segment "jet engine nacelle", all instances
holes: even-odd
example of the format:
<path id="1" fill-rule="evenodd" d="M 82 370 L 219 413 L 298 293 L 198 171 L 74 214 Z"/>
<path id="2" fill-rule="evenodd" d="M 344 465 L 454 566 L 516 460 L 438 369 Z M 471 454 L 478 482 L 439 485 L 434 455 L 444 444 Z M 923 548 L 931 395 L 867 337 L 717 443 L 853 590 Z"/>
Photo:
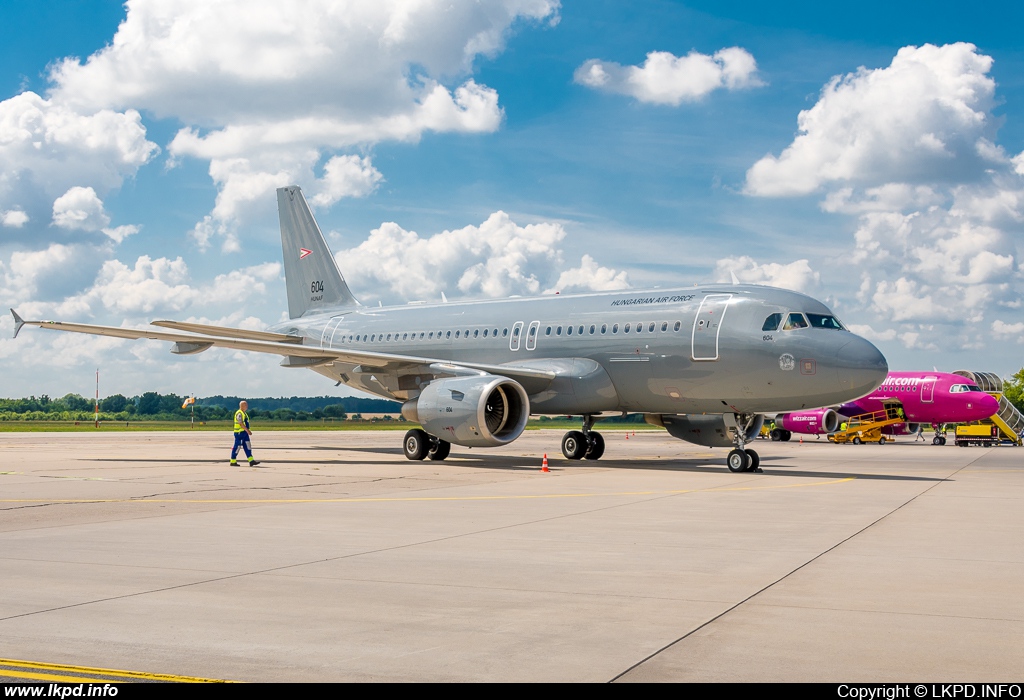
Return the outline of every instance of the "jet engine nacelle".
<path id="1" fill-rule="evenodd" d="M 731 413 L 728 417 L 720 414 L 645 414 L 645 421 L 651 424 L 664 427 L 673 437 L 704 446 L 715 447 L 734 447 L 736 431 L 741 430 L 734 419 Z M 763 415 L 755 415 L 743 430 L 744 442 L 749 442 L 755 439 L 760 432 L 764 419 Z"/>
<path id="2" fill-rule="evenodd" d="M 402 413 L 408 419 L 419 423 L 428 434 L 456 444 L 468 447 L 490 447 L 508 444 L 520 436 L 526 425 L 529 414 L 529 399 L 522 386 L 510 379 L 488 375 L 433 380 L 424 388 L 418 398 L 403 404 Z"/>
<path id="3" fill-rule="evenodd" d="M 795 412 L 782 415 L 776 421 L 782 428 L 791 432 L 816 435 L 818 434 L 835 432 L 840 427 L 840 416 L 835 410 L 826 408 L 812 411 Z"/>
<path id="4" fill-rule="evenodd" d="M 921 423 L 897 423 L 883 428 L 882 429 L 883 434 L 892 435 L 912 435 L 916 433 Z"/>

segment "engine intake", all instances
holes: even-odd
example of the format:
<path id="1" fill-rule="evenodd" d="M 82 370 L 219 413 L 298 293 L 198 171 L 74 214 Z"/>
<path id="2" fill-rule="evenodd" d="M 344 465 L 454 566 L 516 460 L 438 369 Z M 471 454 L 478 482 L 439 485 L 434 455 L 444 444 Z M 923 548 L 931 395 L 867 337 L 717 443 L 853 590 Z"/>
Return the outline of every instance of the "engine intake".
<path id="1" fill-rule="evenodd" d="M 522 386 L 510 379 L 488 375 L 449 378 L 432 381 L 423 389 L 419 397 L 404 404 L 401 413 L 408 419 L 419 423 L 427 433 L 459 445 L 470 447 L 490 447 L 508 444 L 520 436 L 526 425 L 529 414 L 529 399 Z"/>

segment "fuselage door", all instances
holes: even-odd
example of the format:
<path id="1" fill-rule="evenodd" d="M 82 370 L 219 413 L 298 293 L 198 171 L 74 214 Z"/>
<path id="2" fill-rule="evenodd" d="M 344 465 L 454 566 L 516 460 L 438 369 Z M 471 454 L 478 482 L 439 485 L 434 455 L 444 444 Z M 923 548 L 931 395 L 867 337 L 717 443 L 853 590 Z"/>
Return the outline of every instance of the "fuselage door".
<path id="1" fill-rule="evenodd" d="M 334 334 L 338 327 L 344 319 L 343 315 L 331 318 L 325 326 L 321 338 L 321 349 L 328 349 L 332 348 L 333 338 Z"/>
<path id="2" fill-rule="evenodd" d="M 536 349 L 537 339 L 539 332 L 540 321 L 532 321 L 528 329 L 526 339 L 526 350 L 531 351 Z"/>
<path id="3" fill-rule="evenodd" d="M 518 321 L 514 324 L 510 338 L 510 351 L 518 351 L 520 348 L 521 337 L 524 324 L 524 321 Z"/>
<path id="4" fill-rule="evenodd" d="M 934 399 L 934 390 L 937 377 L 931 376 L 933 377 L 926 377 L 922 380 L 920 392 L 921 403 L 933 403 Z"/>
<path id="5" fill-rule="evenodd" d="M 692 359 L 698 361 L 713 361 L 719 359 L 719 350 L 718 341 L 724 319 L 732 294 L 711 294 L 704 297 L 694 321 L 692 336 Z"/>

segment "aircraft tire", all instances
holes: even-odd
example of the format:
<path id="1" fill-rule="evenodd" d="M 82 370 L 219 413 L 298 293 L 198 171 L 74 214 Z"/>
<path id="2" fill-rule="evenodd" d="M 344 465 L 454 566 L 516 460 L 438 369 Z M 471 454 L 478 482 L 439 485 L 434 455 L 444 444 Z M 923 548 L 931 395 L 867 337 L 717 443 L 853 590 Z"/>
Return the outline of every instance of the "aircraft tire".
<path id="1" fill-rule="evenodd" d="M 747 471 L 751 463 L 751 458 L 745 451 L 737 448 L 730 451 L 727 456 L 727 465 L 730 471 L 737 473 Z"/>
<path id="2" fill-rule="evenodd" d="M 787 430 L 783 430 L 782 433 L 781 437 L 781 441 L 787 442 L 791 440 L 792 434 L 792 432 Z"/>
<path id="3" fill-rule="evenodd" d="M 933 436 L 932 444 L 935 445 L 941 445 L 942 443 L 940 436 L 935 436 L 934 438 Z"/>
<path id="4" fill-rule="evenodd" d="M 596 461 L 602 457 L 605 449 L 605 442 L 603 437 L 601 434 L 594 432 L 590 432 L 591 443 L 584 456 L 584 459 Z"/>
<path id="5" fill-rule="evenodd" d="M 427 458 L 433 461 L 442 461 L 449 456 L 451 449 L 451 443 L 447 441 L 438 439 L 435 444 L 432 444 L 427 454 Z"/>
<path id="6" fill-rule="evenodd" d="M 776 429 L 771 430 L 769 434 L 771 441 L 782 441 L 782 430 L 778 428 L 774 428 Z"/>
<path id="7" fill-rule="evenodd" d="M 760 471 L 759 468 L 760 459 L 758 453 L 751 449 L 746 449 L 745 451 L 748 456 L 750 460 L 750 465 L 746 471 L 752 472 Z"/>
<path id="8" fill-rule="evenodd" d="M 563 437 L 561 445 L 562 454 L 568 459 L 573 460 L 579 460 L 583 458 L 587 451 L 588 447 L 587 442 L 582 432 L 578 431 L 569 431 Z"/>
<path id="9" fill-rule="evenodd" d="M 421 461 L 426 457 L 430 448 L 431 442 L 429 435 L 421 429 L 411 429 L 406 434 L 403 443 L 403 451 L 408 460 Z"/>
<path id="10" fill-rule="evenodd" d="M 944 437 L 940 437 L 940 445 L 944 445 L 943 446 L 947 444 L 947 440 L 946 437 L 942 436 Z"/>

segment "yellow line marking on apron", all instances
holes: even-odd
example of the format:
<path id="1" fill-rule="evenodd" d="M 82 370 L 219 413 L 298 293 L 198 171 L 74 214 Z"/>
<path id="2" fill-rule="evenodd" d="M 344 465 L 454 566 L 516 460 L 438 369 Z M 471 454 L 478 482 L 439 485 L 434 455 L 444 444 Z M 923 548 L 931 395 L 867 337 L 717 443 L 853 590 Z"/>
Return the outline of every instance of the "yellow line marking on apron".
<path id="1" fill-rule="evenodd" d="M 839 479 L 805 484 L 792 484 L 725 488 L 715 487 L 700 489 L 598 493 L 539 494 L 531 495 L 402 497 L 373 497 L 290 499 L 170 499 L 138 498 L 106 499 L 102 498 L 86 499 L 52 499 L 44 498 L 22 499 L 0 499 L 0 503 L 37 503 L 42 502 L 59 504 L 82 503 L 131 503 L 180 504 L 283 504 L 415 502 L 473 501 L 525 500 L 576 498 L 676 495 L 692 493 L 708 493 L 816 487 L 854 481 L 858 477 L 847 477 Z"/>

